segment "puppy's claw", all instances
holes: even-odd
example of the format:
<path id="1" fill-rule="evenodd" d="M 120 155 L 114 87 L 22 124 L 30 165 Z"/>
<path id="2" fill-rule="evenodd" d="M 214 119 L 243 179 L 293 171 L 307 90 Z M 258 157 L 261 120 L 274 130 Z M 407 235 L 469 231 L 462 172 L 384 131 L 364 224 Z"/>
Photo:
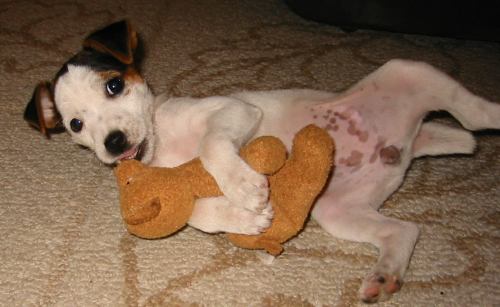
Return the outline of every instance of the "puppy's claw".
<path id="1" fill-rule="evenodd" d="M 268 209 L 269 205 L 267 208 L 260 213 L 256 213 L 242 208 L 235 207 L 234 210 L 235 218 L 237 218 L 239 222 L 238 224 L 238 228 L 230 232 L 241 234 L 250 235 L 257 235 L 268 229 L 272 222 L 273 213 L 272 209 Z"/>
<path id="2" fill-rule="evenodd" d="M 227 180 L 224 180 L 225 184 L 220 186 L 224 194 L 230 201 L 232 203 L 238 206 L 254 212 L 259 213 L 267 206 L 269 194 L 269 186 L 267 178 L 263 175 L 257 173 L 249 169 L 242 172 L 235 171 Z"/>

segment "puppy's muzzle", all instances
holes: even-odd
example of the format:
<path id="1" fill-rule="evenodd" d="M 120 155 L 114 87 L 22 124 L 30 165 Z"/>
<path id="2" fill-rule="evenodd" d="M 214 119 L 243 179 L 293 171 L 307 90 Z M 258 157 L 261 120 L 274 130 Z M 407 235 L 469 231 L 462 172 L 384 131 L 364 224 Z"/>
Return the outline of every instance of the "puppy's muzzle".
<path id="1" fill-rule="evenodd" d="M 111 154 L 116 156 L 121 154 L 124 153 L 128 146 L 127 138 L 126 135 L 121 131 L 118 130 L 111 132 L 106 138 L 104 142 L 105 147 L 107 151 Z"/>

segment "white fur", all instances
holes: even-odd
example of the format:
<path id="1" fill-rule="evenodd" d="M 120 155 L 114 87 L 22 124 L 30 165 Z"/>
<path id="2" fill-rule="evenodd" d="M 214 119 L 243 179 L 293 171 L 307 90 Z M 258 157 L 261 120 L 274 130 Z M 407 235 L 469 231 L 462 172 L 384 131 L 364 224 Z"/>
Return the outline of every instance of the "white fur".
<path id="1" fill-rule="evenodd" d="M 336 142 L 336 169 L 329 186 L 314 208 L 313 217 L 332 235 L 345 239 L 372 243 L 380 249 L 379 259 L 373 270 L 364 281 L 359 296 L 366 301 L 375 301 L 383 295 L 398 290 L 419 233 L 416 225 L 380 215 L 376 210 L 402 183 L 406 171 L 413 157 L 432 154 L 471 153 L 476 143 L 468 132 L 431 123 L 421 124 L 428 111 L 444 109 L 456 117 L 467 129 L 500 128 L 500 106 L 473 95 L 447 76 L 425 64 L 396 60 L 388 63 L 341 95 L 309 90 L 287 90 L 263 92 L 242 92 L 227 97 L 189 98 L 174 98 L 159 96 L 154 99 L 146 84 L 141 82 L 127 84 L 128 93 L 111 99 L 104 94 L 104 82 L 98 74 L 87 68 L 70 66 L 68 73 L 62 76 L 56 85 L 55 100 L 67 128 L 74 117 L 84 120 L 84 130 L 79 133 L 71 133 L 75 141 L 94 150 L 99 158 L 106 163 L 115 163 L 117 158 L 106 152 L 103 142 L 107 134 L 114 129 L 123 130 L 134 145 L 146 140 L 148 145 L 143 161 L 155 166 L 176 166 L 199 155 L 207 170 L 214 176 L 225 196 L 198 201 L 190 225 L 208 232 L 228 231 L 244 233 L 257 233 L 268 225 L 272 215 L 267 202 L 268 192 L 266 178 L 249 168 L 237 155 L 239 147 L 258 135 L 268 134 L 280 137 L 289 147 L 294 134 L 306 124 L 315 123 L 329 129 Z M 384 155 L 382 148 L 397 156 Z"/>

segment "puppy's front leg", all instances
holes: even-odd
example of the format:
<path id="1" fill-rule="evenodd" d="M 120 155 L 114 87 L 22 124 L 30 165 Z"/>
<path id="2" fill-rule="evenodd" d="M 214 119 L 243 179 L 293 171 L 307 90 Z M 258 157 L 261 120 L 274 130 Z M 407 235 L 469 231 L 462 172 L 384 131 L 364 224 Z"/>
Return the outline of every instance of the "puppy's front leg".
<path id="1" fill-rule="evenodd" d="M 215 179 L 221 190 L 231 203 L 255 212 L 260 212 L 268 206 L 268 183 L 266 177 L 256 172 L 239 157 L 239 148 L 247 142 L 255 133 L 261 120 L 262 114 L 261 110 L 254 106 L 236 99 L 217 97 L 220 107 L 207 119 L 207 131 L 200 144 L 200 158 L 205 168 Z"/>

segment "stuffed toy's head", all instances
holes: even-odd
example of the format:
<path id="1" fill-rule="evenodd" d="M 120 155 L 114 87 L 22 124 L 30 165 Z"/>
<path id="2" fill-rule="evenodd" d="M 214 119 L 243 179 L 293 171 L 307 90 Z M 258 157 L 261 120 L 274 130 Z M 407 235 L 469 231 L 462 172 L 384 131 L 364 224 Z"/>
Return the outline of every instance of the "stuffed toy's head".
<path id="1" fill-rule="evenodd" d="M 253 249 L 264 249 L 271 254 L 278 255 L 283 251 L 281 244 L 293 237 L 301 230 L 315 200 L 322 190 L 331 172 L 333 164 L 334 144 L 327 132 L 313 125 L 310 125 L 300 130 L 295 137 L 291 153 L 287 160 L 285 147 L 279 139 L 267 136 L 258 138 L 242 148 L 240 154 L 245 161 L 258 172 L 268 175 L 270 187 L 270 199 L 274 212 L 273 222 L 270 228 L 260 235 L 251 236 L 232 234 L 227 235 L 228 239 L 237 246 Z M 222 196 L 213 177 L 205 171 L 199 159 L 195 159 L 187 163 L 174 168 L 148 167 L 135 160 L 124 161 L 114 169 L 119 188 L 122 217 L 129 232 L 139 237 L 153 239 L 167 236 L 184 227 L 189 219 L 197 198 Z"/>

